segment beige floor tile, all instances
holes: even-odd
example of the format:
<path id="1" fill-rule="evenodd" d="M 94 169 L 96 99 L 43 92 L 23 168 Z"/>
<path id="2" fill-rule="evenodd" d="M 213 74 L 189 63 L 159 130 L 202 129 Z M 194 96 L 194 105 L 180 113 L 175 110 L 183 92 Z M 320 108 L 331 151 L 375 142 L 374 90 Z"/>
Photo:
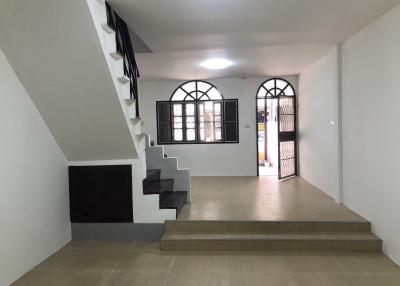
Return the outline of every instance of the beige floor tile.
<path id="1" fill-rule="evenodd" d="M 298 254 L 296 255 L 288 254 L 281 257 L 286 269 L 290 273 L 300 273 L 307 274 L 314 273 L 312 274 L 321 273 L 326 273 L 324 274 L 333 273 L 343 273 L 343 267 L 335 258 L 328 255 L 304 254 Z"/>
<path id="2" fill-rule="evenodd" d="M 299 177 L 292 178 L 284 181 L 279 181 L 273 177 L 192 177 L 192 204 L 186 204 L 178 218 L 183 220 L 297 220 L 340 221 L 365 221 L 364 219 L 346 207 L 339 205 L 331 198 Z"/>
<path id="3" fill-rule="evenodd" d="M 171 267 L 173 260 L 175 257 L 175 252 L 163 252 L 159 250 L 149 250 L 147 251 L 143 250 L 140 251 L 131 251 L 123 262 L 118 265 L 117 270 L 128 271 L 169 271 Z"/>
<path id="4" fill-rule="evenodd" d="M 114 271 L 101 286 L 164 286 L 166 281 L 167 272 L 142 271 L 141 271 Z"/>
<path id="5" fill-rule="evenodd" d="M 368 273 L 368 269 L 359 254 L 343 254 L 343 255 L 337 256 L 335 258 L 339 263 L 342 267 L 344 273 L 354 274 L 355 273 Z"/>
<path id="6" fill-rule="evenodd" d="M 91 247 L 91 245 L 95 242 L 92 240 L 72 240 L 63 248 L 82 248 L 86 249 Z"/>
<path id="7" fill-rule="evenodd" d="M 344 254 L 335 258 L 342 266 L 344 273 L 361 274 L 395 274 L 400 273 L 400 266 L 398 265 L 383 254 L 364 254 L 361 253 L 357 254 Z"/>
<path id="8" fill-rule="evenodd" d="M 228 267 L 228 272 L 239 273 L 243 272 L 252 273 L 258 273 L 263 274 L 270 273 L 268 274 L 279 273 L 283 273 L 287 272 L 287 271 L 280 256 L 277 254 L 272 253 L 252 252 L 239 252 L 229 252 L 227 257 Z"/>
<path id="9" fill-rule="evenodd" d="M 268 286 L 301 286 L 301 284 L 299 284 L 299 280 L 298 276 L 299 275 L 287 273 L 289 274 L 272 274 L 268 275 L 269 279 L 269 284 L 266 285 Z"/>
<path id="10" fill-rule="evenodd" d="M 113 270 L 127 258 L 128 252 L 122 249 L 106 248 L 96 250 L 92 249 L 83 251 L 71 257 L 62 267 L 62 269 L 69 269 L 92 270 Z"/>
<path id="11" fill-rule="evenodd" d="M 214 252 L 206 251 L 202 252 L 198 251 L 189 251 L 187 252 L 178 252 L 174 261 L 172 269 L 174 271 L 195 271 L 218 272 L 223 272 L 227 270 L 227 258 L 225 252 Z"/>
<path id="12" fill-rule="evenodd" d="M 128 251 L 135 248 L 136 244 L 136 242 L 134 241 L 94 241 L 90 244 L 90 248 L 93 249 L 118 249 Z"/>
<path id="13" fill-rule="evenodd" d="M 351 276 L 347 275 L 339 274 L 307 274 L 305 275 L 300 275 L 296 276 L 297 278 L 294 284 L 297 286 L 355 286 L 354 282 Z"/>
<path id="14" fill-rule="evenodd" d="M 365 266 L 368 273 L 385 274 L 393 274 L 400 273 L 400 266 L 398 265 L 383 254 L 367 254 L 363 255 L 360 255 L 360 259 L 361 261 Z"/>
<path id="15" fill-rule="evenodd" d="M 355 283 L 356 286 L 399 286 L 399 280 L 393 275 L 380 275 L 376 274 L 374 275 L 353 275 L 352 278 Z"/>
<path id="16" fill-rule="evenodd" d="M 228 285 L 231 286 L 293 286 L 296 284 L 293 284 L 295 280 L 293 279 L 292 275 L 286 274 L 273 274 L 261 273 L 245 272 L 238 273 L 228 272 Z"/>
<path id="17" fill-rule="evenodd" d="M 159 251 L 160 249 L 160 242 L 152 242 L 138 241 L 137 243 L 136 241 L 134 248 L 129 250 L 137 251 L 141 251 L 142 250 L 147 251 L 152 250 Z"/>
<path id="18" fill-rule="evenodd" d="M 45 286 L 49 285 L 66 286 L 97 286 L 102 284 L 109 275 L 110 275 L 111 271 L 96 271 L 88 270 L 84 271 L 80 270 L 72 271 L 74 270 L 48 271 L 35 270 L 28 273 L 19 280 L 12 284 L 14 286 Z"/>
<path id="19" fill-rule="evenodd" d="M 37 270 L 33 270 L 28 272 L 19 279 L 10 285 L 13 286 L 33 286 L 52 285 L 49 283 L 51 283 L 57 279 L 57 271 Z"/>
<path id="20" fill-rule="evenodd" d="M 194 217 L 197 219 L 203 219 L 220 220 L 229 219 L 228 212 L 228 204 L 226 200 L 216 201 L 210 201 L 208 198 L 208 201 L 202 201 L 196 200 L 196 198 L 192 198 L 192 203 L 186 204 L 183 208 L 180 214 L 180 219 L 190 219 Z M 211 195 L 207 197 L 210 198 Z"/>
<path id="21" fill-rule="evenodd" d="M 63 277 L 67 277 L 63 283 L 58 282 L 52 285 L 59 286 L 98 286 L 102 284 L 111 273 L 111 271 L 88 270 L 82 271 L 60 271 L 59 275 Z"/>
<path id="22" fill-rule="evenodd" d="M 166 286 L 228 286 L 227 272 L 212 272 L 190 271 L 172 271 L 168 275 Z"/>
<path id="23" fill-rule="evenodd" d="M 330 273 L 344 273 L 343 268 L 338 261 L 334 258 L 330 256 L 326 255 L 310 255 L 307 260 L 311 265 L 312 263 L 314 270 L 315 268 L 315 273 L 321 273 L 325 274 Z"/>
<path id="24" fill-rule="evenodd" d="M 58 270 L 62 268 L 68 261 L 70 259 L 74 256 L 76 256 L 79 252 L 79 250 L 70 248 L 64 248 L 62 249 L 51 256 L 37 266 L 36 269 L 45 270 Z"/>

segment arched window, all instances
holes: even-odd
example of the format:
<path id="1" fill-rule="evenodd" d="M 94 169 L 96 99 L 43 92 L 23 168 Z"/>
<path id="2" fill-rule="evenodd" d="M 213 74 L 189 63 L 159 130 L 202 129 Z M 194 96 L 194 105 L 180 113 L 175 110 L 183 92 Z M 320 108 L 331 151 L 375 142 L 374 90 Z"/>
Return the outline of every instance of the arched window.
<path id="1" fill-rule="evenodd" d="M 218 91 L 216 87 L 209 83 L 204 81 L 200 81 L 196 80 L 197 81 L 190 81 L 185 83 L 176 89 L 172 95 L 170 101 L 195 101 L 199 100 L 203 101 L 214 100 L 222 100 L 224 99 L 220 92 Z"/>
<path id="2" fill-rule="evenodd" d="M 257 94 L 257 98 L 275 97 L 282 96 L 293 96 L 295 95 L 294 90 L 291 84 L 287 81 L 283 79 L 278 78 L 274 78 L 266 81 L 261 85 L 259 89 Z"/>
<path id="3" fill-rule="evenodd" d="M 196 80 L 184 83 L 175 90 L 171 96 L 169 101 L 157 102 L 157 118 L 158 144 L 200 143 L 234 143 L 238 142 L 238 124 L 237 99 L 232 99 L 226 100 L 214 85 L 204 81 Z"/>

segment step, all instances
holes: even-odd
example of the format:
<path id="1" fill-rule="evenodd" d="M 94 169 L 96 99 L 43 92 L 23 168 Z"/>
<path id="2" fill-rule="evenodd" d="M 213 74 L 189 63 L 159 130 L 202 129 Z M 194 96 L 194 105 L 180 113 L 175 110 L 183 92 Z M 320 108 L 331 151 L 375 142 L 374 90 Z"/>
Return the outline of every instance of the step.
<path id="1" fill-rule="evenodd" d="M 106 23 L 102 23 L 104 24 L 101 24 L 102 29 L 108 33 L 115 33 L 115 30 L 110 26 Z"/>
<path id="2" fill-rule="evenodd" d="M 118 52 L 111 52 L 110 54 L 113 59 L 116 60 L 121 60 L 123 58 L 121 54 Z"/>
<path id="3" fill-rule="evenodd" d="M 147 188 L 151 183 L 155 181 L 159 181 L 160 179 L 161 169 L 150 169 L 146 171 L 146 177 L 147 178 L 143 179 L 143 190 Z"/>
<path id="4" fill-rule="evenodd" d="M 162 179 L 158 181 L 153 181 L 151 184 L 147 185 L 147 187 L 143 189 L 143 193 L 146 195 L 153 194 L 160 194 L 164 192 L 173 192 L 174 179 Z"/>
<path id="5" fill-rule="evenodd" d="M 137 118 L 132 118 L 131 121 L 133 125 L 140 124 L 141 124 L 141 119 L 142 121 L 141 117 L 135 117 Z"/>
<path id="6" fill-rule="evenodd" d="M 180 212 L 184 205 L 186 201 L 187 195 L 188 193 L 185 191 L 178 191 L 174 192 L 166 192 L 161 194 L 160 197 L 160 209 L 176 209 L 176 217 L 178 217 Z"/>
<path id="7" fill-rule="evenodd" d="M 139 140 L 139 141 L 144 139 L 146 135 L 146 133 L 142 132 L 140 134 L 136 135 L 138 140 Z"/>
<path id="8" fill-rule="evenodd" d="M 118 81 L 122 84 L 126 84 L 130 82 L 130 80 L 127 76 L 123 75 L 125 76 L 118 77 Z"/>
<path id="9" fill-rule="evenodd" d="M 161 249 L 171 251 L 183 251 L 187 250 L 194 251 L 216 250 L 225 251 L 320 251 L 360 252 L 381 252 L 382 248 L 382 240 L 370 233 L 285 233 L 263 234 L 200 234 L 178 233 L 170 233 L 166 232 L 162 238 L 161 243 Z"/>
<path id="10" fill-rule="evenodd" d="M 283 233 L 313 233 L 317 232 L 328 233 L 338 233 L 342 232 L 349 233 L 370 233 L 371 229 L 371 223 L 367 221 L 343 222 L 335 222 L 303 221 L 299 222 L 293 221 L 210 221 L 206 220 L 192 221 L 178 220 L 180 221 L 166 221 L 166 232 L 171 233 L 189 233 L 193 234 L 204 233 L 250 233 L 254 234 Z"/>

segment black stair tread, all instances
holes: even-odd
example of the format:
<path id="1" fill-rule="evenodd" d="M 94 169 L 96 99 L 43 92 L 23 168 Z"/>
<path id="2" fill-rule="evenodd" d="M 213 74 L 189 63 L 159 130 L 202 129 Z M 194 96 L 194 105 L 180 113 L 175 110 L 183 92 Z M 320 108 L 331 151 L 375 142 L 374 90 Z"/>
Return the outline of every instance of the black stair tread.
<path id="1" fill-rule="evenodd" d="M 147 186 L 146 187 L 143 191 L 145 195 L 148 194 L 160 194 L 164 192 L 171 192 L 173 191 L 173 187 L 174 179 L 160 179 L 162 180 L 152 182 Z"/>
<path id="2" fill-rule="evenodd" d="M 188 192 L 184 191 L 178 191 L 174 192 L 163 193 L 163 198 L 160 202 L 160 209 L 180 209 L 183 205 L 185 203 Z"/>
<path id="3" fill-rule="evenodd" d="M 156 174 L 161 172 L 161 169 L 149 169 L 147 170 L 146 171 L 146 178 L 148 178 Z"/>

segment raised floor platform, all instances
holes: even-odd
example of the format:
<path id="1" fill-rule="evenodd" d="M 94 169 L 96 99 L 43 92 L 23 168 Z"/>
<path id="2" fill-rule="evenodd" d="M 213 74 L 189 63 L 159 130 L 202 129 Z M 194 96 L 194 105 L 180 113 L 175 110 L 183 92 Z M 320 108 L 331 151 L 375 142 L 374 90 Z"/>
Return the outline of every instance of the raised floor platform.
<path id="1" fill-rule="evenodd" d="M 205 220 L 282 221 L 364 221 L 366 220 L 346 207 L 338 204 L 330 197 L 315 187 L 299 177 L 278 181 L 275 177 L 265 176 L 263 177 L 192 177 L 192 203 L 185 205 L 177 219 L 182 220 Z"/>
<path id="2" fill-rule="evenodd" d="M 192 203 L 184 206 L 177 221 L 166 221 L 166 232 L 161 241 L 161 250 L 229 250 L 300 251 L 335 251 L 358 252 L 380 252 L 382 248 L 382 240 L 371 232 L 371 224 L 363 218 L 344 206 L 338 204 L 328 196 L 302 179 L 297 177 L 283 181 L 279 181 L 272 177 L 195 177 L 192 181 Z"/>

